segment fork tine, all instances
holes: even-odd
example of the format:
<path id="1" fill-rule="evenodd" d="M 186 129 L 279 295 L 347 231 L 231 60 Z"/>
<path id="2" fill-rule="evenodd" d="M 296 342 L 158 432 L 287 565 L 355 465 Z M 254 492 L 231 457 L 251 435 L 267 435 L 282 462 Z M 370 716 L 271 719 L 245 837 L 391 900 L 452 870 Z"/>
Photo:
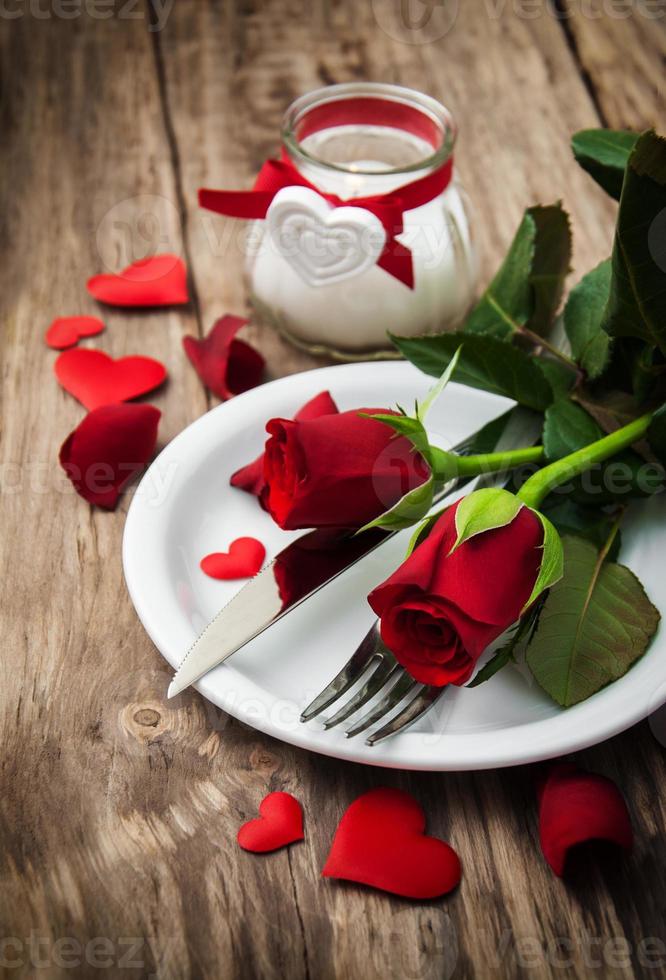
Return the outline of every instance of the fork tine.
<path id="1" fill-rule="evenodd" d="M 300 717 L 301 722 L 307 722 L 321 713 L 353 686 L 377 657 L 378 624 L 376 620 L 352 656 L 332 680 L 303 711 Z"/>
<path id="2" fill-rule="evenodd" d="M 395 681 L 381 701 L 345 732 L 346 737 L 350 738 L 364 731 L 398 705 L 401 700 L 416 688 L 420 689 L 423 687 L 402 669 L 397 673 Z"/>
<path id="3" fill-rule="evenodd" d="M 332 716 L 326 721 L 324 726 L 326 730 L 336 726 L 346 719 L 365 704 L 384 687 L 387 682 L 391 680 L 400 669 L 392 657 L 383 657 L 375 670 L 357 693 Z"/>
<path id="4" fill-rule="evenodd" d="M 416 695 L 396 716 L 366 739 L 366 745 L 373 746 L 384 739 L 400 732 L 412 725 L 432 707 L 445 691 L 446 687 L 438 687 L 428 686 L 419 691 Z"/>

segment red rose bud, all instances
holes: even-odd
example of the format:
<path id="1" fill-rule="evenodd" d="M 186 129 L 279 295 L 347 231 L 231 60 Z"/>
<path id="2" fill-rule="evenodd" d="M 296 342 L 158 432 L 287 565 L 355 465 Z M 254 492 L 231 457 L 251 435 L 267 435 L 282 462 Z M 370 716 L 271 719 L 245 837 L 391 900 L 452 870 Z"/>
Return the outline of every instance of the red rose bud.
<path id="1" fill-rule="evenodd" d="M 417 681 L 431 685 L 462 684 L 469 679 L 480 656 L 488 646 L 519 618 L 532 593 L 542 560 L 543 529 L 539 518 L 525 506 L 509 524 L 483 532 L 463 542 L 450 554 L 457 537 L 455 518 L 458 503 L 446 510 L 425 540 L 392 576 L 369 595 L 369 603 L 380 618 L 382 639 L 398 660 Z"/>
<path id="2" fill-rule="evenodd" d="M 615 784 L 609 778 L 581 770 L 569 763 L 561 763 L 553 767 L 540 792 L 539 825 L 541 847 L 545 858 L 557 876 L 564 876 L 567 857 L 572 848 L 593 840 L 601 840 L 611 842 L 627 850 L 632 850 L 633 835 L 630 817 L 624 798 Z"/>
<path id="3" fill-rule="evenodd" d="M 251 494 L 260 497 L 265 486 L 264 473 L 264 452 L 260 456 L 234 473 L 230 479 L 230 484 Z M 328 391 L 323 391 L 305 404 L 295 415 L 295 420 L 300 421 L 319 417 L 323 415 L 338 414 L 338 408 Z"/>
<path id="4" fill-rule="evenodd" d="M 284 529 L 335 527 L 359 528 L 389 509 L 408 492 L 428 480 L 430 472 L 426 463 L 405 437 L 397 437 L 389 426 L 359 413 L 387 412 L 385 409 L 358 409 L 315 419 L 296 421 L 273 419 L 266 425 L 270 436 L 266 444 L 264 470 L 266 485 L 262 500 L 276 522 Z"/>

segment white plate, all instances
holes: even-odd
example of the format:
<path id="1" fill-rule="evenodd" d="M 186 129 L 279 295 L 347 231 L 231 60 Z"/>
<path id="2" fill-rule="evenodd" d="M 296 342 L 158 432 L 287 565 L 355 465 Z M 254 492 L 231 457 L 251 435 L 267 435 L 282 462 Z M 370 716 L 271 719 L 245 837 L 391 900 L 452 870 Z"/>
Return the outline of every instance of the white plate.
<path id="1" fill-rule="evenodd" d="M 596 743 L 634 724 L 666 700 L 666 651 L 662 630 L 644 658 L 622 679 L 580 705 L 563 712 L 528 678 L 511 667 L 475 690 L 453 689 L 412 729 L 373 748 L 366 747 L 361 736 L 348 741 L 340 731 L 324 732 L 319 722 L 299 723 L 300 711 L 340 668 L 373 621 L 364 596 L 398 565 L 404 552 L 404 537 L 397 536 L 202 679 L 197 688 L 210 701 L 254 728 L 306 749 L 362 763 L 419 770 L 464 770 L 506 766 L 557 756 Z M 290 417 L 307 399 L 328 388 L 342 409 L 371 405 L 411 405 L 425 394 L 431 381 L 404 362 L 377 362 L 331 367 L 281 379 L 230 400 L 197 420 L 169 444 L 146 473 L 132 500 L 125 529 L 123 555 L 126 582 L 138 614 L 151 639 L 174 669 L 204 626 L 240 586 L 207 578 L 199 569 L 199 560 L 210 551 L 223 550 L 239 535 L 254 535 L 265 543 L 270 558 L 296 534 L 281 531 L 250 496 L 229 486 L 230 475 L 262 450 L 264 423 L 272 416 Z M 624 534 L 623 560 L 640 575 L 654 603 L 666 610 L 666 577 L 663 572 L 666 537 L 663 496 L 633 509 Z M 433 408 L 429 422 L 432 432 L 455 443 L 511 405 L 501 398 L 452 384 Z"/>

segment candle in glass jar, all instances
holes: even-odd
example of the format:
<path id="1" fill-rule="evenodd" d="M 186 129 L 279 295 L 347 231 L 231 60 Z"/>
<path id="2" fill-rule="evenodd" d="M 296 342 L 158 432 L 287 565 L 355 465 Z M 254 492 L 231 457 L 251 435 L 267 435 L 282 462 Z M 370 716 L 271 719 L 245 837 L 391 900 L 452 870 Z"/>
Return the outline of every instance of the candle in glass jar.
<path id="1" fill-rule="evenodd" d="M 324 350 L 352 357 L 390 348 L 387 332 L 410 336 L 455 328 L 471 304 L 476 283 L 477 270 L 465 199 L 455 177 L 445 190 L 423 205 L 403 212 L 403 231 L 397 239 L 411 251 L 414 277 L 413 289 L 364 256 L 343 275 L 327 281 L 327 271 L 336 268 L 333 255 L 326 254 L 331 240 L 327 217 L 329 211 L 334 226 L 336 210 L 319 198 L 319 215 L 310 211 L 300 188 L 295 193 L 294 211 L 304 208 L 303 238 L 291 242 L 291 250 L 285 250 L 268 227 L 264 227 L 254 254 L 249 257 L 247 270 L 252 301 L 263 317 L 299 344 L 313 350 Z M 433 171 L 433 145 L 417 134 L 385 125 L 372 125 L 372 110 L 366 124 L 325 126 L 286 146 L 290 159 L 305 179 L 323 193 L 335 195 L 353 207 L 355 198 L 386 194 Z M 381 89 L 374 97 L 382 101 L 395 94 L 392 86 L 332 86 L 336 89 Z M 354 150 L 385 148 L 386 155 L 354 156 Z M 281 204 L 288 203 L 291 187 L 281 191 Z M 331 98 L 331 89 L 322 90 L 322 99 Z M 338 249 L 344 245 L 344 236 L 334 243 Z M 436 162 L 440 166 L 444 155 L 440 152 Z M 443 116 L 442 129 L 448 122 L 448 115 Z"/>

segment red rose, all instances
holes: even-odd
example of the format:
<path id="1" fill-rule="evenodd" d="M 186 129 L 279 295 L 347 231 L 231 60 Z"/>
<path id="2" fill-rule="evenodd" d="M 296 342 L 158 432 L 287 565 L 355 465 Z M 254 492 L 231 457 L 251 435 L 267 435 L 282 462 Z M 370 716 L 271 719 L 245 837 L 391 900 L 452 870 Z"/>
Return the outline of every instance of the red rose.
<path id="1" fill-rule="evenodd" d="M 386 645 L 415 679 L 431 685 L 462 684 L 468 680 L 479 657 L 490 644 L 518 619 L 531 594 L 537 579 L 542 558 L 543 529 L 539 518 L 524 506 L 510 524 L 484 532 L 463 542 L 453 553 L 449 554 L 457 538 L 455 520 L 456 504 L 446 510 L 426 539 L 391 577 L 370 594 L 368 601 L 381 620 L 381 636 Z"/>
<path id="2" fill-rule="evenodd" d="M 264 454 L 262 453 L 259 457 L 234 473 L 230 479 L 230 484 L 233 486 L 260 497 L 265 486 L 264 473 Z M 305 404 L 295 415 L 295 419 L 300 421 L 338 413 L 338 408 L 328 391 L 323 391 Z"/>
<path id="3" fill-rule="evenodd" d="M 265 486 L 263 502 L 275 521 L 284 529 L 332 527 L 359 528 L 392 507 L 405 493 L 426 481 L 430 474 L 426 463 L 405 437 L 397 437 L 392 429 L 384 423 L 365 417 L 361 413 L 385 412 L 385 409 L 358 409 L 304 421 L 273 419 L 266 425 L 270 436 L 266 444 L 264 467 Z"/>

